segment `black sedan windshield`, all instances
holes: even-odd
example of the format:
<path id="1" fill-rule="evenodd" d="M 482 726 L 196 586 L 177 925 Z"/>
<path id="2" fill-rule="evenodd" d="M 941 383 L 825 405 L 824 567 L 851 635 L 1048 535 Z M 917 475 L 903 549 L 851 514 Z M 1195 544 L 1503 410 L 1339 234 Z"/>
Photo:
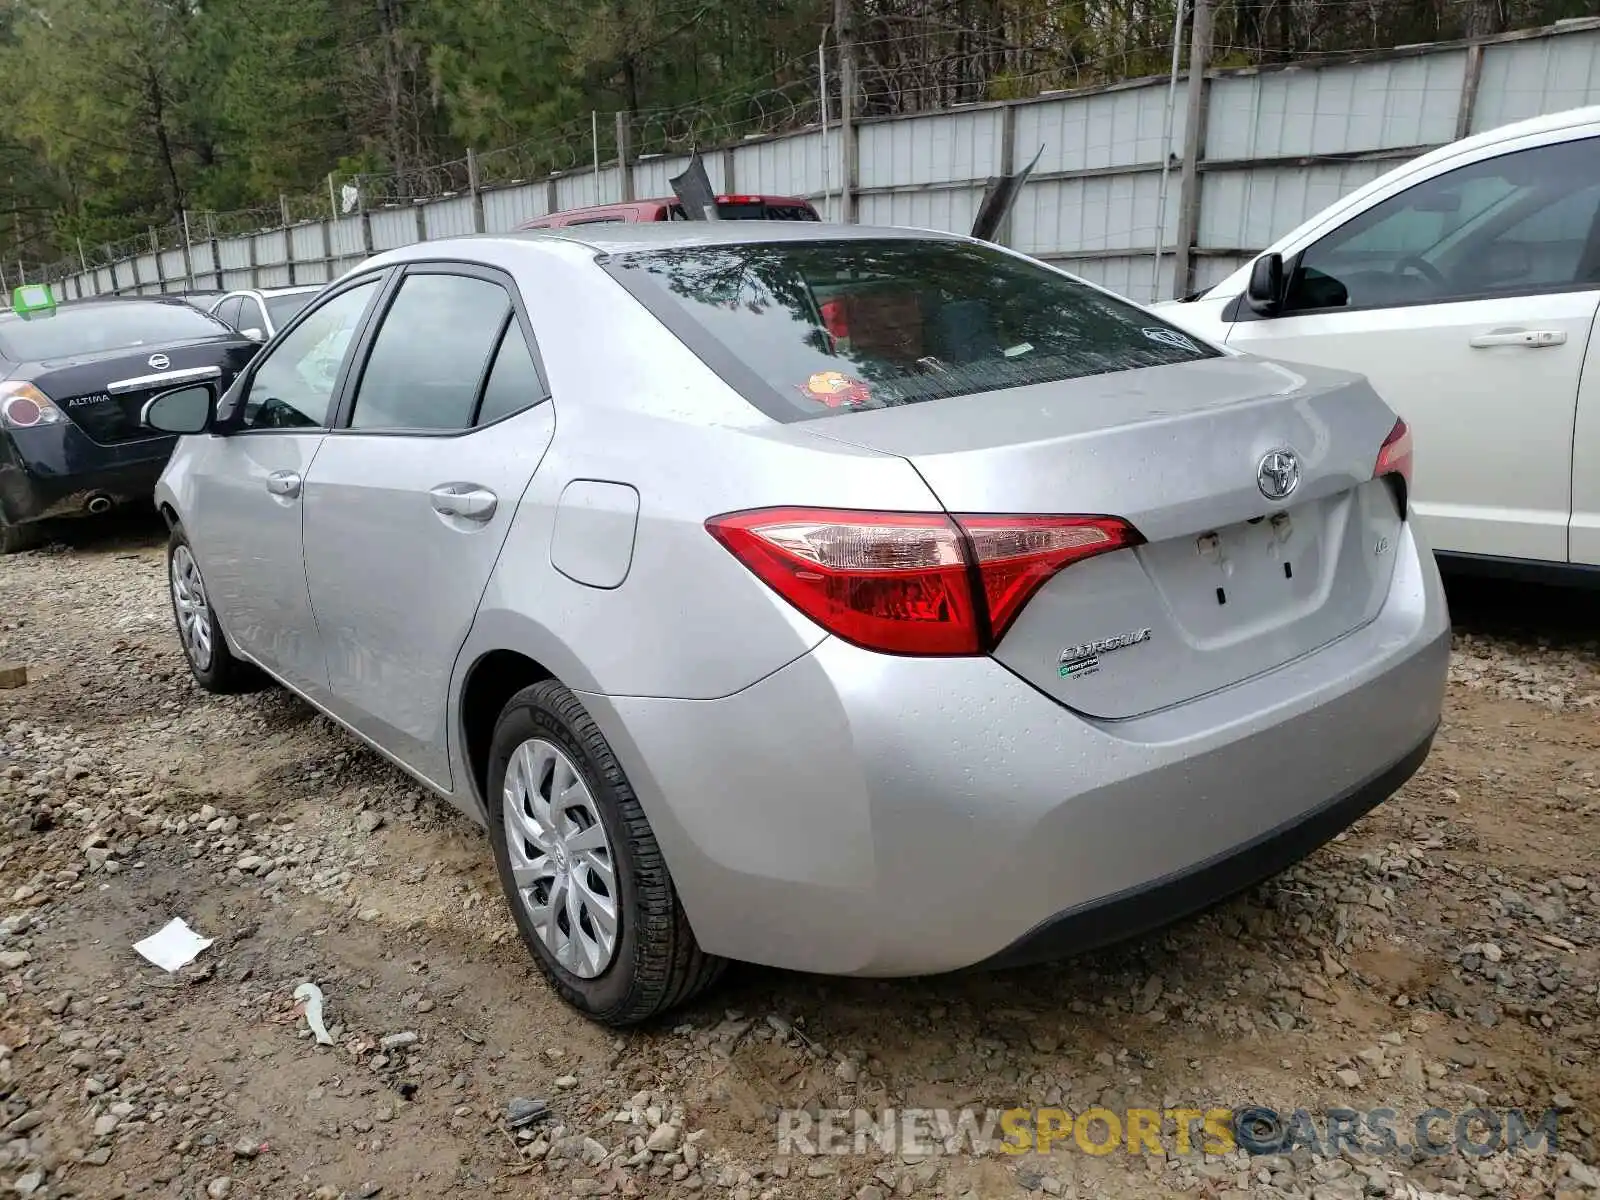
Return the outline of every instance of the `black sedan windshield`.
<path id="1" fill-rule="evenodd" d="M 15 315 L 0 322 L 0 355 L 14 362 L 33 362 L 214 336 L 230 331 L 221 322 L 185 304 L 132 300 L 66 305 L 54 310 Z"/>

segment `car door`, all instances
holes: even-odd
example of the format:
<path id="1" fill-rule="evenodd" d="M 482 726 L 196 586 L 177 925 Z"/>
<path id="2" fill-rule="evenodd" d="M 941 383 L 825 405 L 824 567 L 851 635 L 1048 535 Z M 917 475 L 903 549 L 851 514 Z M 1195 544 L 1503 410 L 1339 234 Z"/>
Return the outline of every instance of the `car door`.
<path id="1" fill-rule="evenodd" d="M 1590 337 L 1587 359 L 1578 398 L 1573 457 L 1573 509 L 1569 539 L 1571 563 L 1600 567 L 1600 316 L 1598 316 Z M 1597 236 L 1595 253 L 1600 256 L 1600 236 Z"/>
<path id="2" fill-rule="evenodd" d="M 328 699 L 326 667 L 311 611 L 302 560 L 301 499 L 304 478 L 325 436 L 350 346 L 379 293 L 382 275 L 353 281 L 327 296 L 243 373 L 218 412 L 226 434 L 206 438 L 193 464 L 192 502 L 182 515 L 200 562 L 211 600 L 233 642 L 245 655 L 321 704 Z"/>
<path id="3" fill-rule="evenodd" d="M 1263 317 L 1241 305 L 1228 344 L 1280 359 L 1343 367 L 1364 373 L 1413 428 L 1417 447 L 1413 499 L 1425 530 L 1437 551 L 1566 563 L 1573 502 L 1572 466 L 1578 387 L 1600 296 L 1600 137 L 1591 136 L 1497 154 L 1433 176 L 1365 208 L 1313 242 L 1285 265 L 1290 279 L 1283 306 Z"/>
<path id="4" fill-rule="evenodd" d="M 411 266 L 393 288 L 334 426 L 307 473 L 305 488 L 305 574 L 326 657 L 333 712 L 416 772 L 444 788 L 451 785 L 445 701 L 453 667 L 524 491 L 553 436 L 553 415 L 536 361 L 534 344 L 512 280 L 499 272 L 465 265 L 429 263 Z"/>

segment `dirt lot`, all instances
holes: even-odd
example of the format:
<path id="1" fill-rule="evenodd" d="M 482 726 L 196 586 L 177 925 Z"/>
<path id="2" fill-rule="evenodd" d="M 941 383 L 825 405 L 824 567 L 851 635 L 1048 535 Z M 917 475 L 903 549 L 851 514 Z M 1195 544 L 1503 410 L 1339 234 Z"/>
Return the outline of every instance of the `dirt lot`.
<path id="1" fill-rule="evenodd" d="M 22 1196 L 465 1197 L 497 1194 L 836 1198 L 906 1196 L 1251 1196 L 1600 1195 L 1600 664 L 1595 598 L 1512 588 L 1453 588 L 1459 635 L 1445 724 L 1429 764 L 1402 793 L 1299 868 L 1217 911 L 1140 942 L 1048 969 L 927 981 L 849 982 L 738 968 L 714 995 L 660 1027 L 616 1037 L 570 1015 L 534 976 L 500 899 L 481 834 L 294 700 L 277 692 L 219 701 L 192 687 L 169 624 L 159 531 L 138 523 L 0 562 L 0 659 L 28 663 L 28 685 L 0 693 L 0 1127 L 0 1178 Z M 945 1153 L 939 1144 L 864 1145 L 862 1155 L 779 1154 L 779 1110 L 1013 1108 L 1231 1108 L 1248 1104 L 1294 1109 L 1393 1107 L 1404 1144 L 1417 1111 L 1559 1107 L 1559 1153 L 1374 1154 L 1351 1147 L 1269 1156 L 1182 1154 L 1085 1153 L 1070 1136 L 1047 1155 Z M 130 946 L 177 916 L 216 942 L 171 977 L 137 957 Z M 311 1041 L 293 994 L 304 980 L 322 988 L 333 1047 Z M 547 1101 L 552 1118 L 514 1131 L 506 1116 L 514 1099 Z"/>

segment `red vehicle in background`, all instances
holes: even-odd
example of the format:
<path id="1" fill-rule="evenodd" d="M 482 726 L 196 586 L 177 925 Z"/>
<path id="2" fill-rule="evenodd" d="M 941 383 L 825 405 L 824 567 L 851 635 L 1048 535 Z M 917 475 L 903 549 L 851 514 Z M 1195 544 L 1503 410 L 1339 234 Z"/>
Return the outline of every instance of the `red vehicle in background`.
<path id="1" fill-rule="evenodd" d="M 515 228 L 522 230 L 552 228 L 601 223 L 631 223 L 690 219 L 678 199 L 669 197 L 573 209 L 525 221 Z M 803 198 L 741 194 L 716 196 L 718 218 L 724 220 L 772 220 L 821 222 L 821 217 L 810 203 Z"/>

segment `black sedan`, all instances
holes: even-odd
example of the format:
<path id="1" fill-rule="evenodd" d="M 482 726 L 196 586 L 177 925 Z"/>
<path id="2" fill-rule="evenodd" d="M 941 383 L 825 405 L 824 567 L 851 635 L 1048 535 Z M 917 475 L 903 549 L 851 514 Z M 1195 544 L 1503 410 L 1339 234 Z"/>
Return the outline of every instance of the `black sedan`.
<path id="1" fill-rule="evenodd" d="M 153 433 L 141 425 L 142 406 L 158 392 L 189 382 L 216 381 L 221 392 L 261 347 L 188 304 L 171 298 L 92 299 L 0 312 L 0 554 L 13 553 L 39 544 L 43 519 L 103 513 L 122 503 L 148 501 L 176 439 Z"/>

